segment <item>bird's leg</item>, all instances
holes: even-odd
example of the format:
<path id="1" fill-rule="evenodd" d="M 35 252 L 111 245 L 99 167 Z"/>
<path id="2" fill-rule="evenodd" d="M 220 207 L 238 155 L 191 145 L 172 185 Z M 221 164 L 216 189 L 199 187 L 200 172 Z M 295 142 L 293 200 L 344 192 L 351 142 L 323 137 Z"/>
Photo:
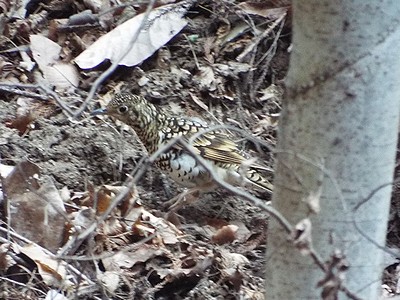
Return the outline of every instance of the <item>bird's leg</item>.
<path id="1" fill-rule="evenodd" d="M 165 201 L 164 207 L 166 207 L 171 211 L 176 211 L 180 209 L 182 207 L 186 205 L 190 204 L 194 202 L 199 199 L 200 193 L 200 189 L 198 188 L 190 188 L 192 189 L 187 189 L 170 200 L 166 202 Z"/>

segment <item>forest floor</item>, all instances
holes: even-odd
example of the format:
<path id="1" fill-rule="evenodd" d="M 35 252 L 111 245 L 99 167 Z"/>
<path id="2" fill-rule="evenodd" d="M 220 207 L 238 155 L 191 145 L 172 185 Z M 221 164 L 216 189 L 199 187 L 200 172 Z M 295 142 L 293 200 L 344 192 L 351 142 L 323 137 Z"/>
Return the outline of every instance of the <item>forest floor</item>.
<path id="1" fill-rule="evenodd" d="M 126 19 L 146 10 L 146 5 L 117 6 L 114 1 L 58 1 L 29 1 L 27 7 L 11 7 L 1 1 L 0 44 L 0 172 L 3 177 L 1 197 L 0 266 L 0 299 L 38 299 L 57 295 L 68 299 L 264 299 L 264 271 L 268 218 L 266 213 L 238 196 L 222 189 L 202 195 L 199 200 L 171 214 L 162 204 L 183 190 L 146 161 L 147 153 L 133 132 L 123 124 L 107 117 L 91 117 L 90 111 L 105 106 L 114 92 L 124 89 L 143 96 L 172 115 L 186 115 L 202 119 L 212 124 L 224 124 L 241 129 L 245 134 L 236 134 L 237 141 L 268 167 L 274 166 L 272 152 L 275 144 L 284 80 L 289 64 L 291 30 L 290 1 L 195 1 L 185 15 L 188 24 L 164 46 L 136 66 L 120 66 L 98 89 L 80 116 L 71 116 L 67 110 L 75 111 L 81 107 L 96 79 L 111 65 L 105 62 L 89 70 L 80 69 L 73 60 L 94 41 Z M 387 256 L 384 289 L 391 293 L 399 292 L 397 259 Z M 398 211 L 393 209 L 388 235 L 388 246 L 397 253 L 400 244 Z M 177 20 L 167 12 L 161 26 L 149 29 L 149 34 L 157 37 Z M 37 36 L 47 38 L 60 46 L 58 57 L 54 58 L 46 40 L 37 40 Z M 97 19 L 80 15 L 77 23 L 73 17 L 90 8 Z M 270 200 L 270 194 L 257 194 L 261 199 Z M 159 1 L 160 6 L 174 1 Z M 7 232 L 7 221 L 13 232 Z M 395 188 L 393 204 L 398 196 Z M 67 68 L 62 72 L 54 66 Z M 5 194 L 10 206 L 5 205 Z"/>

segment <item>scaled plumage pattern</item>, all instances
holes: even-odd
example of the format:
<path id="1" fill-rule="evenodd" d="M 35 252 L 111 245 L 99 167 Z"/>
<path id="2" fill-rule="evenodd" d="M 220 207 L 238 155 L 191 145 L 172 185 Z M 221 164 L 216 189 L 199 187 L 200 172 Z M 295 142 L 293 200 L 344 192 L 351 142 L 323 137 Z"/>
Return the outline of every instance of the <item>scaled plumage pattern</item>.
<path id="1" fill-rule="evenodd" d="M 105 109 L 93 112 L 96 114 L 105 114 L 115 117 L 132 128 L 136 133 L 150 154 L 156 151 L 178 135 L 187 143 L 192 135 L 210 127 L 204 122 L 196 121 L 188 117 L 180 116 L 169 116 L 142 97 L 128 93 L 118 93 L 110 102 Z M 192 145 L 197 153 L 209 163 L 216 176 L 233 185 L 240 185 L 244 183 L 250 183 L 260 188 L 272 192 L 272 185 L 258 172 L 259 168 L 254 164 L 247 165 L 249 156 L 240 149 L 229 134 L 222 131 L 206 131 L 193 141 Z M 211 175 L 179 142 L 157 158 L 156 165 L 182 186 L 205 192 L 215 189 L 216 185 Z"/>

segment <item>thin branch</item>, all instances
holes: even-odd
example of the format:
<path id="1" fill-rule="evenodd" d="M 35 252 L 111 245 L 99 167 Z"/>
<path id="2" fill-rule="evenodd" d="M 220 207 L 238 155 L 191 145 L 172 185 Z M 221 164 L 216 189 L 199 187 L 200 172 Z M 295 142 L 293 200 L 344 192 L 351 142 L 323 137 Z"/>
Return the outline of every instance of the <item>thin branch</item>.
<path id="1" fill-rule="evenodd" d="M 389 186 L 393 185 L 393 182 L 388 182 L 390 183 L 385 183 L 380 185 L 371 191 L 367 197 L 361 201 L 353 208 L 352 213 L 353 211 L 352 218 L 352 222 L 354 226 L 358 233 L 378 248 L 383 251 L 387 253 L 388 253 L 394 257 L 398 257 L 397 253 L 391 251 L 383 246 L 379 245 L 375 240 L 362 230 L 360 226 L 358 224 L 356 218 L 356 212 L 365 204 L 371 200 L 373 196 L 382 189 Z"/>
<path id="2" fill-rule="evenodd" d="M 272 23 L 260 36 L 256 37 L 254 41 L 235 59 L 239 62 L 242 62 L 247 55 L 265 38 L 269 35 L 272 30 L 286 17 L 286 13 L 284 13 Z"/>

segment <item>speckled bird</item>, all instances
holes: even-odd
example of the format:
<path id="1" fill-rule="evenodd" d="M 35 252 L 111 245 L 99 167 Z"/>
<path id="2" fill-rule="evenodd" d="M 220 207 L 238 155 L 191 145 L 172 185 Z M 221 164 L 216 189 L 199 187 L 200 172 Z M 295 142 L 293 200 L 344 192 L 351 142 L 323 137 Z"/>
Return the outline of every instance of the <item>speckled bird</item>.
<path id="1" fill-rule="evenodd" d="M 120 93 L 115 95 L 106 108 L 94 111 L 92 115 L 105 114 L 112 116 L 130 126 L 136 133 L 150 154 L 155 152 L 177 136 L 181 136 L 184 142 L 189 143 L 191 136 L 202 131 L 206 132 L 193 140 L 192 144 L 197 154 L 207 162 L 217 176 L 226 182 L 236 186 L 245 183 L 250 183 L 264 190 L 271 192 L 273 185 L 258 172 L 261 168 L 254 164 L 248 165 L 249 157 L 246 153 L 239 149 L 237 143 L 233 142 L 233 137 L 223 131 L 205 131 L 209 127 L 205 122 L 197 121 L 192 118 L 183 116 L 170 116 L 152 104 L 143 97 L 127 93 Z M 207 192 L 215 189 L 217 185 L 210 174 L 185 148 L 179 141 L 158 157 L 156 164 L 161 170 L 182 186 L 189 188 L 193 191 Z"/>

